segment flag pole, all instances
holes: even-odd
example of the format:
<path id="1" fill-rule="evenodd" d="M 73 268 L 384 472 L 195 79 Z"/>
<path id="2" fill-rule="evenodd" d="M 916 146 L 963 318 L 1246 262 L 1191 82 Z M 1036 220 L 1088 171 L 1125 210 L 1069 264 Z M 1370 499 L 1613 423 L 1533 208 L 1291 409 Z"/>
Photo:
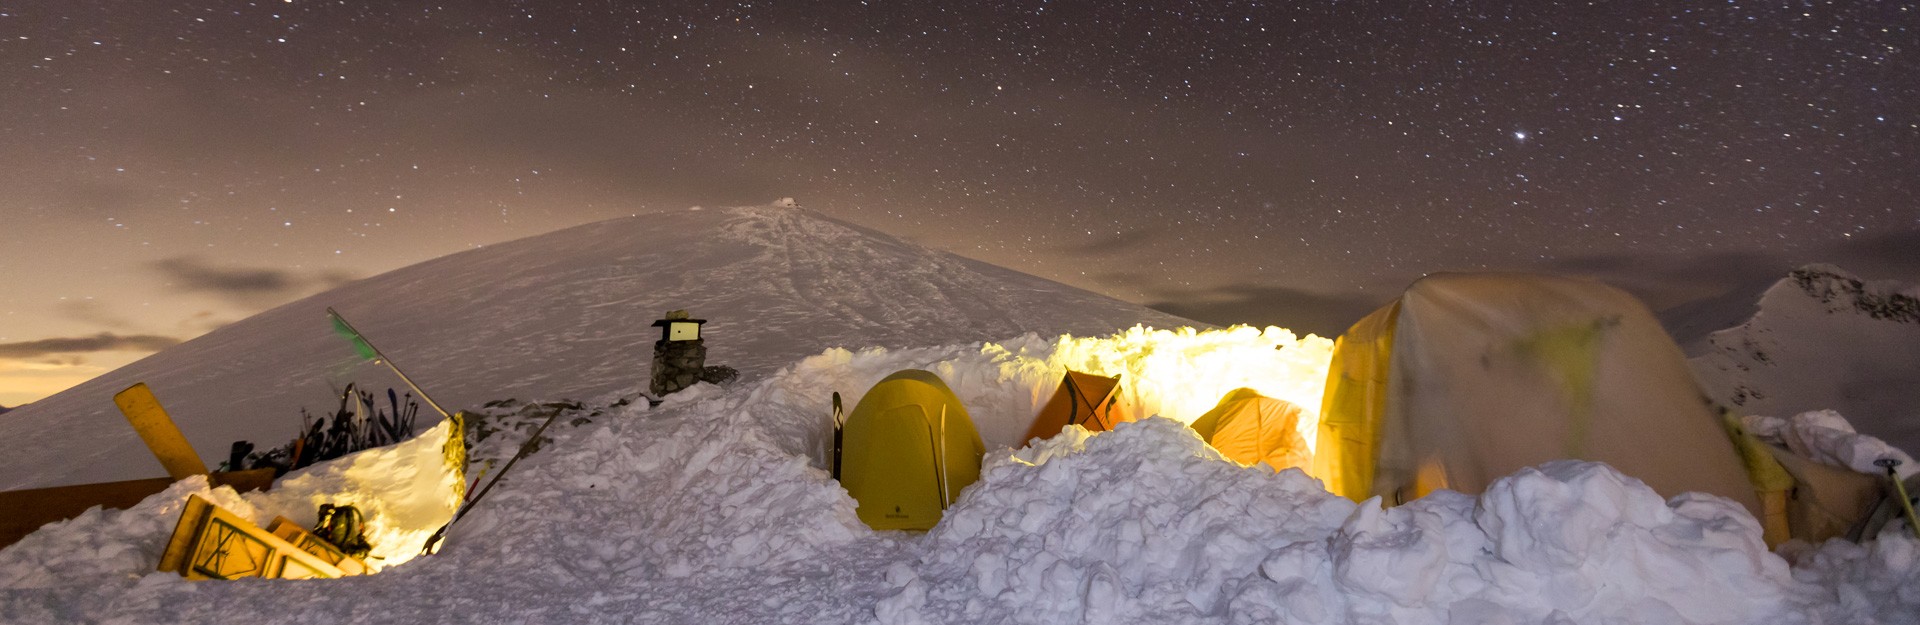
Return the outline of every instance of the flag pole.
<path id="1" fill-rule="evenodd" d="M 452 418 L 449 414 L 435 402 L 408 377 L 392 360 L 387 357 L 338 313 L 332 307 L 328 307 L 326 311 L 335 323 L 349 332 L 354 340 L 360 345 L 364 345 L 373 355 L 376 363 L 383 364 L 394 372 L 417 394 L 431 407 L 446 418 Z"/>

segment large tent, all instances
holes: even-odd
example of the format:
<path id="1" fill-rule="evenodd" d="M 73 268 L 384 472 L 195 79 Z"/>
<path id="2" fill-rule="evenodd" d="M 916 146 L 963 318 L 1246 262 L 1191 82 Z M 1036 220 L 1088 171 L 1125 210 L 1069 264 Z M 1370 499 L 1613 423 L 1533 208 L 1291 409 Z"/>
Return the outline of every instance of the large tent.
<path id="1" fill-rule="evenodd" d="M 1476 494 L 1497 478 L 1549 460 L 1571 458 L 1606 462 L 1667 496 L 1697 490 L 1738 500 L 1758 518 L 1766 518 L 1742 458 L 1687 367 L 1683 355 L 1641 302 L 1618 289 L 1591 280 L 1524 274 L 1445 274 L 1430 275 L 1412 284 L 1399 299 L 1358 321 L 1339 340 L 1329 373 L 1312 470 L 1333 492 L 1357 500 L 1382 495 L 1391 505 L 1443 488 Z"/>
<path id="2" fill-rule="evenodd" d="M 1068 370 L 1063 376 L 1060 384 L 1054 394 L 1040 410 L 1023 440 L 1027 441 L 1050 438 L 1069 425 L 1080 425 L 1092 431 L 1109 431 L 1119 422 L 1128 419 L 1118 391 L 1121 378 L 1100 376 Z"/>
<path id="3" fill-rule="evenodd" d="M 1252 465 L 1263 462 L 1276 471 L 1288 468 L 1307 469 L 1312 454 L 1298 427 L 1304 411 L 1299 406 L 1283 400 L 1267 397 L 1250 388 L 1240 388 L 1226 394 L 1217 406 L 1190 424 L 1207 442 L 1229 459 L 1244 465 Z"/>
<path id="4" fill-rule="evenodd" d="M 842 485 L 858 504 L 856 512 L 860 519 L 874 529 L 930 529 L 940 520 L 946 507 L 969 485 L 978 479 L 984 444 L 962 403 L 938 376 L 925 370 L 909 369 L 893 373 L 874 386 L 861 399 L 845 423 L 839 468 Z"/>

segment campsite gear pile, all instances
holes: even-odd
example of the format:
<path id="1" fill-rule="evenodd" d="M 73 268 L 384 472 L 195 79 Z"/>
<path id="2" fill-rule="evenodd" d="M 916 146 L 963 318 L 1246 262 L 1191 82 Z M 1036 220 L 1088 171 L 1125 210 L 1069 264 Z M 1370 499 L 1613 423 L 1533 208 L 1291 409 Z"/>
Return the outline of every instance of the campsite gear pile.
<path id="1" fill-rule="evenodd" d="M 315 418 L 305 409 L 301 409 L 302 425 L 300 434 L 286 444 L 265 451 L 253 452 L 253 445 L 247 441 L 233 442 L 228 466 L 249 469 L 271 468 L 278 475 L 367 449 L 387 446 L 413 435 L 419 407 L 410 393 L 403 399 L 391 388 L 386 392 L 389 408 L 378 407 L 374 394 L 359 390 L 350 382 L 341 394 L 338 407 L 332 415 Z"/>
<path id="2" fill-rule="evenodd" d="M 320 535 L 306 531 L 284 517 L 277 517 L 266 530 L 198 495 L 191 495 L 161 557 L 158 570 L 177 573 L 191 580 L 219 579 L 228 580 L 250 577 L 289 579 L 334 578 L 367 573 L 368 568 L 361 558 Z M 358 545 L 365 546 L 365 539 L 361 537 Z M 358 515 L 356 511 L 353 515 L 357 527 Z"/>

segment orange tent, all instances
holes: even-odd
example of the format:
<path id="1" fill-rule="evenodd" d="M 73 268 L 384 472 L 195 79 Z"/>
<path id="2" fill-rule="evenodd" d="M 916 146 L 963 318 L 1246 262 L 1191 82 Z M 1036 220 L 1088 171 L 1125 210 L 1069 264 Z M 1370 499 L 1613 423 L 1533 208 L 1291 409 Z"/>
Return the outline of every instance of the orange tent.
<path id="1" fill-rule="evenodd" d="M 1263 396 L 1251 388 L 1241 388 L 1227 393 L 1217 406 L 1192 423 L 1192 427 L 1211 445 L 1229 459 L 1250 466 L 1264 461 L 1276 471 L 1288 468 L 1307 469 L 1312 454 L 1298 428 L 1303 409 L 1291 402 Z"/>
<path id="2" fill-rule="evenodd" d="M 1045 439 L 1056 435 L 1068 425 L 1080 425 L 1092 431 L 1107 431 L 1120 422 L 1128 419 L 1119 394 L 1119 378 L 1094 375 L 1068 370 L 1055 393 L 1041 409 L 1023 440 Z"/>

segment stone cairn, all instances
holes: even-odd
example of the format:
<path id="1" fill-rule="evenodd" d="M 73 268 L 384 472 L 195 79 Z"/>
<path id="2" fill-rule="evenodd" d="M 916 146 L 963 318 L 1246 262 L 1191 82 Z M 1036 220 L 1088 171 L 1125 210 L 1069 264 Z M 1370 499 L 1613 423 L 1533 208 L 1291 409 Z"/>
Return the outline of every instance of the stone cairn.
<path id="1" fill-rule="evenodd" d="M 722 384 L 734 380 L 738 374 L 736 370 L 725 366 L 705 367 L 706 350 L 703 338 L 683 341 L 667 341 L 664 337 L 654 343 L 651 383 L 649 390 L 656 399 L 691 386 L 699 382 Z M 690 314 L 685 309 L 668 312 L 665 319 L 670 321 L 690 319 Z"/>

